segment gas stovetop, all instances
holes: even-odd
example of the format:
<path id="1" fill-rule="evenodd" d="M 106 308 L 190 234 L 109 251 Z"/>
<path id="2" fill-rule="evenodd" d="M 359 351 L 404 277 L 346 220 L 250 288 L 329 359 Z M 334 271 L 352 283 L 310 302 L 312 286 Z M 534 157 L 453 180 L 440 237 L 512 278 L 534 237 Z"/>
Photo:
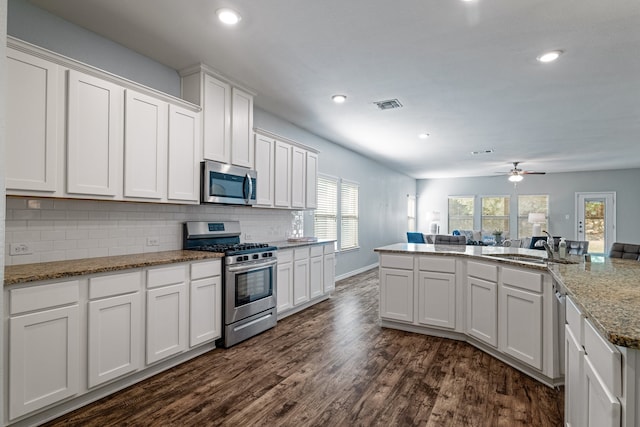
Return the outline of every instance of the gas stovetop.
<path id="1" fill-rule="evenodd" d="M 232 262 L 237 262 L 267 258 L 274 258 L 277 247 L 264 243 L 240 243 L 240 226 L 238 221 L 227 221 L 207 222 L 199 221 L 197 222 L 188 222 L 184 223 L 183 249 L 223 253 L 227 256 L 227 258 L 243 255 L 242 257 L 234 258 Z"/>
<path id="2" fill-rule="evenodd" d="M 225 253 L 225 255 L 250 254 L 251 253 L 277 250 L 277 248 L 266 243 L 221 243 L 217 244 L 207 244 L 200 246 L 190 248 L 190 250 L 196 250 L 212 252 Z"/>

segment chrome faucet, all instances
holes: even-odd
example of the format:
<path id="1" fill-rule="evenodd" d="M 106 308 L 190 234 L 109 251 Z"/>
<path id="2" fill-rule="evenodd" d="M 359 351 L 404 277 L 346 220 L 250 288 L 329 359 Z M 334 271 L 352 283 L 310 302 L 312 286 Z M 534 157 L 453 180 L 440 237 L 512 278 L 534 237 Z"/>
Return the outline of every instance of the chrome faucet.
<path id="1" fill-rule="evenodd" d="M 554 259 L 553 250 L 552 250 L 547 242 L 543 240 L 542 243 L 543 247 L 544 247 L 547 253 L 548 260 L 552 260 Z"/>

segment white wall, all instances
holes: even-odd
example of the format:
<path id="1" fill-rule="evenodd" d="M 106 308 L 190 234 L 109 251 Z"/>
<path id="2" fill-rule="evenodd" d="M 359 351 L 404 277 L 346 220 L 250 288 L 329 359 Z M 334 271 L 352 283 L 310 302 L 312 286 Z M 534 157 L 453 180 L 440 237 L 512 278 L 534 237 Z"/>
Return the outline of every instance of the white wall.
<path id="1" fill-rule="evenodd" d="M 4 268 L 5 262 L 4 258 L 5 222 L 5 184 L 4 180 L 5 170 L 5 166 L 4 162 L 5 158 L 5 104 L 6 64 L 6 19 L 7 5 L 6 0 L 0 0 L 0 283 L 4 283 Z M 0 387 L 3 387 L 4 381 L 4 352 L 0 350 Z M 4 292 L 0 292 L 0 319 L 4 319 Z M 4 420 L 4 400 L 0 404 L 0 420 Z M 4 326 L 0 330 L 0 343 L 4 343 Z"/>
<path id="2" fill-rule="evenodd" d="M 508 182 L 505 176 L 449 179 L 432 179 L 418 180 L 418 226 L 420 230 L 428 230 L 429 222 L 426 213 L 436 210 L 442 212 L 441 232 L 447 232 L 447 197 L 469 195 L 511 195 L 511 224 L 516 225 L 515 219 L 517 214 L 517 196 L 529 194 L 549 194 L 549 230 L 555 235 L 560 235 L 570 238 L 575 238 L 576 223 L 575 192 L 594 192 L 615 191 L 617 196 L 616 204 L 617 214 L 617 241 L 640 243 L 640 230 L 637 213 L 640 212 L 640 169 L 620 170 L 548 174 L 539 176 L 528 176 L 514 188 L 513 183 Z M 475 229 L 480 227 L 480 209 L 476 206 Z"/>
<path id="3" fill-rule="evenodd" d="M 8 13 L 7 34 L 41 47 L 72 58 L 175 96 L 180 97 L 180 79 L 177 71 L 85 29 L 75 25 L 31 4 L 25 0 L 8 0 Z"/>

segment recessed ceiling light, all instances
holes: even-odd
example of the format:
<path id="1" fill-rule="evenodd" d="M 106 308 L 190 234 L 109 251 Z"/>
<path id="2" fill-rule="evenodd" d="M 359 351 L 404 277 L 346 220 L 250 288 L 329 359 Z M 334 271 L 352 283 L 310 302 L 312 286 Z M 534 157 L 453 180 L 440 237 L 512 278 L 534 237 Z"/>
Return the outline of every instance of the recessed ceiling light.
<path id="1" fill-rule="evenodd" d="M 217 9 L 216 13 L 220 21 L 228 25 L 235 25 L 241 20 L 241 16 L 235 11 L 227 8 Z"/>
<path id="2" fill-rule="evenodd" d="M 332 98 L 333 101 L 338 104 L 341 104 L 345 102 L 347 98 L 346 95 L 338 94 L 337 95 L 333 95 Z"/>
<path id="3" fill-rule="evenodd" d="M 563 50 L 556 50 L 548 52 L 547 52 L 537 57 L 538 62 L 547 63 L 552 62 L 556 60 L 563 54 Z"/>
<path id="4" fill-rule="evenodd" d="M 421 133 L 417 136 L 421 139 L 426 139 L 430 137 L 430 134 L 425 132 L 423 133 Z"/>

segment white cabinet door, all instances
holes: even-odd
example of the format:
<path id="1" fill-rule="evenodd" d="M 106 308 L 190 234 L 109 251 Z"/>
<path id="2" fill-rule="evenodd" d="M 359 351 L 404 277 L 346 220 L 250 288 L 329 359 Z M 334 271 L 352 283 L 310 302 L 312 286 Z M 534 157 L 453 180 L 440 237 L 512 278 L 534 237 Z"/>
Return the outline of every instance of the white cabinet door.
<path id="1" fill-rule="evenodd" d="M 253 167 L 253 140 L 252 136 L 253 120 L 253 96 L 248 93 L 236 88 L 232 88 L 231 140 L 231 163 L 235 165 L 251 168 Z"/>
<path id="2" fill-rule="evenodd" d="M 231 89 L 230 85 L 214 78 L 211 75 L 203 74 L 203 100 L 202 104 L 203 126 L 203 153 L 204 159 L 217 161 L 225 163 L 229 163 L 231 159 Z"/>
<path id="3" fill-rule="evenodd" d="M 254 164 L 257 175 L 256 204 L 262 206 L 273 206 L 274 202 L 274 180 L 275 176 L 274 165 L 274 150 L 275 140 L 258 134 L 255 134 L 255 148 L 254 152 L 255 158 Z"/>
<path id="4" fill-rule="evenodd" d="M 306 302 L 310 300 L 309 289 L 309 258 L 298 260 L 294 260 L 294 278 L 293 297 L 294 305 L 298 305 Z"/>
<path id="5" fill-rule="evenodd" d="M 422 324 L 447 328 L 451 329 L 455 329 L 456 307 L 456 291 L 455 274 L 447 273 L 432 272 L 420 271 L 418 277 L 418 322 Z"/>
<path id="6" fill-rule="evenodd" d="M 55 192 L 57 184 L 57 158 L 58 148 L 57 129 L 58 119 L 63 120 L 63 117 L 58 118 L 58 65 L 7 47 L 7 54 L 6 117 L 6 147 L 5 178 L 7 193 L 11 190 L 28 190 L 48 192 Z"/>
<path id="7" fill-rule="evenodd" d="M 382 319 L 396 320 L 408 322 L 413 322 L 414 280 L 414 275 L 412 270 L 405 270 L 385 268 L 380 268 L 380 315 Z"/>
<path id="8" fill-rule="evenodd" d="M 141 325 L 141 295 L 139 291 L 129 294 L 111 297 L 88 302 L 88 384 L 90 388 L 116 378 L 127 373 L 138 370 L 141 366 L 141 362 L 139 349 Z"/>
<path id="9" fill-rule="evenodd" d="M 221 275 L 209 278 L 197 280 L 192 280 L 190 288 L 190 347 L 215 339 L 220 338 L 222 334 L 222 312 Z"/>
<path id="10" fill-rule="evenodd" d="M 574 336 L 568 325 L 565 328 L 565 425 L 568 427 L 578 427 L 584 425 L 585 411 L 586 407 L 583 381 L 584 375 L 584 358 L 585 352 L 582 346 Z"/>
<path id="11" fill-rule="evenodd" d="M 323 277 L 323 289 L 325 294 L 333 292 L 335 289 L 335 253 L 324 254 L 324 262 L 323 266 L 324 270 Z"/>
<path id="12" fill-rule="evenodd" d="M 317 186 L 318 164 L 318 154 L 310 152 L 307 152 L 306 157 L 306 209 L 313 209 L 317 208 Z"/>
<path id="13" fill-rule="evenodd" d="M 274 159 L 275 170 L 274 181 L 274 205 L 277 207 L 291 207 L 291 152 L 292 148 L 291 145 L 275 140 Z"/>
<path id="14" fill-rule="evenodd" d="M 306 151 L 298 147 L 294 146 L 292 149 L 291 176 L 291 207 L 305 209 L 305 195 L 306 185 L 305 181 L 306 165 Z"/>
<path id="15" fill-rule="evenodd" d="M 497 284 L 495 283 L 473 277 L 467 277 L 467 299 L 466 326 L 467 334 L 495 347 L 497 347 L 498 342 L 497 325 Z"/>
<path id="16" fill-rule="evenodd" d="M 166 196 L 168 109 L 168 103 L 127 89 L 125 99 L 125 127 L 124 150 L 124 196 L 159 200 Z"/>
<path id="17" fill-rule="evenodd" d="M 293 307 L 293 282 L 294 278 L 293 269 L 293 262 L 291 261 L 281 263 L 279 258 L 277 269 L 277 312 L 280 313 Z"/>
<path id="18" fill-rule="evenodd" d="M 168 199 L 172 201 L 198 202 L 200 197 L 200 164 L 199 160 L 200 144 L 200 114 L 183 108 L 171 105 L 169 109 L 169 139 L 168 162 Z"/>
<path id="19" fill-rule="evenodd" d="M 150 364 L 185 350 L 187 341 L 187 316 L 186 283 L 147 290 L 147 335 L 146 340 L 147 348 L 146 363 Z"/>
<path id="20" fill-rule="evenodd" d="M 122 132 L 123 88 L 119 86 L 94 77 L 70 70 L 68 76 L 68 89 L 67 146 L 67 193 L 82 195 L 116 196 L 121 182 L 121 155 L 123 137 Z"/>
<path id="21" fill-rule="evenodd" d="M 542 369 L 543 338 L 542 334 L 543 312 L 542 307 L 543 295 L 502 285 L 500 289 L 499 316 L 500 341 L 501 351 L 537 369 Z"/>
<path id="22" fill-rule="evenodd" d="M 588 355 L 584 356 L 584 383 L 586 410 L 586 419 L 584 425 L 588 427 L 619 427 L 621 424 L 621 407 L 620 402 L 605 385 L 597 373 Z"/>
<path id="23" fill-rule="evenodd" d="M 76 394 L 79 389 L 79 309 L 77 305 L 36 312 L 9 318 L 9 373 L 9 418 L 13 419 Z"/>
<path id="24" fill-rule="evenodd" d="M 312 299 L 317 297 L 323 295 L 323 269 L 323 256 L 310 257 L 310 268 L 309 266 L 310 274 L 309 282 L 310 292 L 310 298 Z"/>

